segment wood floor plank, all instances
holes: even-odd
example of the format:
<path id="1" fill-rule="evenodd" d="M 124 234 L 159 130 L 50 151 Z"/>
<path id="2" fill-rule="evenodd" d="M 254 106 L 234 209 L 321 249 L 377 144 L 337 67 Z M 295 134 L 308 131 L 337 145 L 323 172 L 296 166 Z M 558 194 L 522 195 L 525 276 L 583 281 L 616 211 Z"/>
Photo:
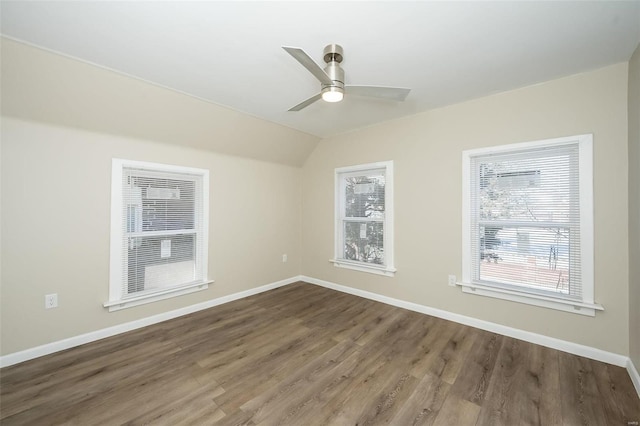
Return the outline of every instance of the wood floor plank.
<path id="1" fill-rule="evenodd" d="M 391 311 L 390 306 L 382 304 L 378 302 L 368 300 L 360 306 L 360 311 L 342 322 L 333 323 L 335 332 L 333 336 L 335 340 L 341 341 L 346 339 L 350 339 L 357 342 L 361 345 L 364 343 L 364 337 L 368 331 L 375 328 L 384 321 L 385 318 L 389 318 Z"/>
<path id="2" fill-rule="evenodd" d="M 478 330 L 478 336 L 453 385 L 451 391 L 461 398 L 478 405 L 482 405 L 491 376 L 492 376 L 498 353 L 502 345 L 503 336 L 488 332 Z"/>
<path id="3" fill-rule="evenodd" d="M 389 424 L 400 425 L 414 426 L 421 425 L 432 425 L 436 418 L 442 405 L 450 390 L 450 385 L 439 378 L 430 374 L 426 374 L 418 384 L 401 408 L 391 420 Z"/>
<path id="4" fill-rule="evenodd" d="M 268 420 L 273 421 L 279 417 L 287 415 L 316 388 L 322 388 L 327 381 L 332 381 L 334 370 L 340 367 L 340 364 L 346 365 L 348 369 L 356 365 L 357 357 L 357 346 L 350 342 L 341 342 L 329 351 L 314 360 L 302 369 L 281 382 L 277 387 L 272 388 L 241 406 L 242 411 L 252 412 L 254 422 L 259 424 Z"/>
<path id="5" fill-rule="evenodd" d="M 102 407 L 91 404 L 84 404 L 70 411 L 76 415 L 66 420 L 80 425 L 95 424 L 127 424 L 162 423 L 171 424 L 170 419 L 182 417 L 182 424 L 192 423 L 198 420 L 216 421 L 224 417 L 225 413 L 217 407 L 212 397 L 222 389 L 215 382 L 203 385 L 181 372 L 177 372 L 155 381 L 146 381 L 142 380 L 132 389 L 120 389 L 104 394 L 104 398 L 97 401 Z M 186 403 L 189 407 L 188 415 L 182 411 Z"/>
<path id="6" fill-rule="evenodd" d="M 286 352 L 281 352 L 279 356 L 267 358 L 242 371 L 237 372 L 233 377 L 233 381 L 225 384 L 225 392 L 214 399 L 224 410 L 235 411 L 242 405 L 251 399 L 264 392 L 296 373 L 314 360 L 318 358 L 337 345 L 338 342 L 324 336 L 322 331 L 314 330 L 307 336 L 308 341 L 298 347 L 292 347 Z M 253 383 L 253 387 L 247 388 L 246 383 Z M 212 377 L 216 376 L 216 372 L 212 371 Z"/>
<path id="7" fill-rule="evenodd" d="M 426 329 L 421 338 L 416 342 L 417 346 L 411 364 L 411 374 L 419 378 L 423 376 L 432 370 L 436 369 L 435 364 L 450 339 L 455 332 L 460 329 L 460 325 L 447 321 L 436 318 L 431 318 L 430 321 L 425 323 Z"/>
<path id="8" fill-rule="evenodd" d="M 527 375 L 529 380 L 525 381 L 528 385 L 519 397 L 524 398 L 528 397 L 532 401 L 537 402 L 536 406 L 540 420 L 539 424 L 556 425 L 562 424 L 562 408 L 560 398 L 556 397 L 561 393 L 560 382 L 558 351 L 548 348 L 531 344 Z"/>
<path id="9" fill-rule="evenodd" d="M 390 325 L 384 334 L 384 344 L 364 346 L 361 350 L 363 358 L 343 395 L 338 396 L 327 404 L 327 413 L 323 418 L 322 424 L 339 424 L 348 423 L 351 419 L 358 422 L 367 421 L 373 413 L 379 413 L 378 402 L 386 396 L 385 390 L 406 379 L 410 374 L 412 354 L 406 354 L 415 348 L 412 336 L 421 336 L 426 332 L 425 323 L 413 314 L 398 318 Z M 413 388 L 417 385 L 415 380 L 406 382 Z M 398 411 L 399 407 L 395 404 L 392 412 Z"/>
<path id="10" fill-rule="evenodd" d="M 564 424 L 579 425 L 607 425 L 605 411 L 598 388 L 590 360 L 574 355 L 566 353 L 559 353 L 560 396 Z"/>
<path id="11" fill-rule="evenodd" d="M 285 316 L 295 316 L 302 320 L 308 316 L 331 305 L 336 298 L 343 298 L 342 293 L 317 287 L 310 288 L 301 283 L 296 283 L 289 286 L 282 287 L 269 292 L 269 294 L 261 294 L 255 295 L 250 298 L 254 303 L 269 312 L 273 312 Z"/>
<path id="12" fill-rule="evenodd" d="M 478 334 L 476 330 L 465 326 L 458 326 L 456 332 L 452 334 L 446 343 L 443 349 L 433 361 L 430 372 L 450 384 L 454 384 L 459 372 L 463 365 Z"/>
<path id="13" fill-rule="evenodd" d="M 288 341 L 310 333 L 309 329 L 305 327 L 298 327 L 299 321 L 295 319 L 286 318 L 269 324 L 269 327 L 263 327 L 256 325 L 252 325 L 248 331 L 240 336 L 227 337 L 228 341 L 233 341 L 233 345 L 225 344 L 219 344 L 207 351 L 207 355 L 197 360 L 197 363 L 204 368 L 234 368 L 233 363 L 241 361 L 249 356 L 249 361 L 280 346 Z"/>
<path id="14" fill-rule="evenodd" d="M 317 309 L 314 311 L 308 310 L 308 312 L 299 316 L 305 318 L 304 325 L 311 327 L 329 327 L 333 328 L 339 325 L 349 324 L 351 320 L 371 308 L 370 304 L 353 304 L 348 296 L 350 296 L 343 293 L 340 297 L 332 297 L 331 303 L 323 309 Z"/>
<path id="15" fill-rule="evenodd" d="M 21 411 L 40 411 L 45 407 L 58 407 L 62 404 L 78 404 L 83 401 L 98 397 L 105 389 L 109 389 L 113 383 L 123 386 L 135 381 L 144 369 L 139 366 L 143 365 L 161 349 L 162 358 L 157 360 L 155 368 L 149 369 L 148 374 L 152 375 L 160 372 L 163 364 L 176 357 L 180 349 L 169 347 L 165 344 L 159 347 L 151 344 L 129 353 L 129 358 L 120 353 L 112 359 L 96 356 L 97 364 L 86 361 L 79 363 L 78 369 L 71 365 L 63 374 L 60 370 L 50 376 L 35 384 L 36 376 L 26 380 L 27 386 L 20 386 L 14 385 L 2 393 L 2 416 L 11 416 Z M 60 401 L 60 382 L 64 383 L 65 395 L 64 400 Z M 94 383 L 89 389 L 82 385 L 87 383 Z"/>
<path id="16" fill-rule="evenodd" d="M 350 379 L 350 373 L 356 365 L 358 360 L 357 348 L 339 365 L 333 366 L 331 376 L 318 377 L 315 381 L 308 383 L 308 388 L 294 396 L 290 394 L 280 394 L 278 398 L 281 404 L 282 410 L 281 412 L 272 411 L 270 415 L 264 418 L 258 425 L 284 424 L 295 425 L 303 424 L 308 425 L 314 424 L 321 425 L 320 417 L 327 402 L 333 395 L 344 394 L 347 385 Z"/>
<path id="17" fill-rule="evenodd" d="M 609 424 L 614 424 L 633 425 L 640 422 L 640 404 L 634 391 L 634 387 L 628 374 L 624 368 L 597 362 L 589 360 L 596 379 L 596 383 L 603 406 L 606 420 Z"/>
<path id="18" fill-rule="evenodd" d="M 251 413 L 247 413 L 239 409 L 229 413 L 219 421 L 215 422 L 215 425 L 222 426 L 256 426 L 256 424 L 252 421 L 251 417 Z"/>
<path id="19" fill-rule="evenodd" d="M 448 395 L 434 422 L 434 426 L 469 425 L 475 425 L 480 412 L 480 406 L 459 398 L 454 395 Z"/>
<path id="20" fill-rule="evenodd" d="M 219 420 L 223 419 L 226 415 L 213 401 L 209 393 L 205 391 L 202 387 L 178 393 L 175 389 L 170 392 L 170 398 L 165 398 L 162 404 L 158 404 L 158 401 L 154 401 L 146 407 L 143 413 L 134 418 L 123 423 L 124 424 L 164 424 L 168 425 L 181 424 L 185 425 L 190 424 L 194 425 L 211 424 Z M 116 424 L 121 422 L 117 419 Z M 184 407 L 188 407 L 187 411 Z"/>
<path id="21" fill-rule="evenodd" d="M 304 283 L 294 284 L 6 368 L 0 370 L 0 425 L 202 425 L 376 425 L 383 424 L 400 425 L 626 425 L 640 418 L 640 400 L 626 371 L 620 368 L 384 304 Z"/>
<path id="22" fill-rule="evenodd" d="M 134 376 L 125 381 L 117 380 L 113 381 L 105 376 L 95 388 L 72 386 L 73 392 L 68 393 L 66 389 L 56 389 L 54 399 L 49 398 L 40 402 L 29 409 L 8 417 L 8 424 L 62 424 L 70 422 L 78 424 L 105 424 L 110 422 L 100 420 L 104 416 L 128 419 L 132 412 L 127 407 L 136 411 L 150 405 L 155 408 L 162 408 L 166 402 L 170 402 L 191 390 L 199 390 L 203 387 L 194 380 L 182 375 L 184 369 L 152 371 Z M 111 383 L 110 388 L 101 387 L 103 383 Z M 215 387 L 215 383 L 210 386 L 211 390 Z M 121 419 L 118 424 L 124 423 Z"/>
<path id="23" fill-rule="evenodd" d="M 365 425 L 388 424 L 395 415 L 399 412 L 406 401 L 416 388 L 419 382 L 418 379 L 406 373 L 404 374 L 398 374 L 393 380 L 387 380 L 385 384 L 379 387 L 378 396 L 369 407 L 356 421 L 358 425 Z"/>
<path id="24" fill-rule="evenodd" d="M 478 425 L 511 425 L 515 424 L 530 425 L 560 425 L 562 421 L 560 401 L 557 396 L 560 391 L 558 358 L 556 352 L 540 346 L 510 338 L 504 338 L 494 371 L 478 421 Z"/>
<path id="25" fill-rule="evenodd" d="M 381 335 L 386 332 L 388 326 L 394 322 L 399 317 L 404 314 L 396 309 L 391 309 L 382 307 L 378 304 L 370 308 L 375 315 L 369 316 L 363 319 L 362 323 L 345 330 L 341 326 L 339 333 L 335 338 L 339 340 L 344 339 L 349 339 L 362 346 L 368 345 L 375 341 Z"/>

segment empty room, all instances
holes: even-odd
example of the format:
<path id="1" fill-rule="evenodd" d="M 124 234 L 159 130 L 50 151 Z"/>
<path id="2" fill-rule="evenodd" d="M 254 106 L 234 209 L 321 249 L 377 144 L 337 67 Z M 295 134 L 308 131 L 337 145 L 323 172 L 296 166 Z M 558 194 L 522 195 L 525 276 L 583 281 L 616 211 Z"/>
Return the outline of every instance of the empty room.
<path id="1" fill-rule="evenodd" d="M 506 425 L 639 425 L 640 415 L 640 1 L 382 1 L 256 2 L 234 1 L 1 1 L 0 6 L 0 425 L 9 425 Z"/>

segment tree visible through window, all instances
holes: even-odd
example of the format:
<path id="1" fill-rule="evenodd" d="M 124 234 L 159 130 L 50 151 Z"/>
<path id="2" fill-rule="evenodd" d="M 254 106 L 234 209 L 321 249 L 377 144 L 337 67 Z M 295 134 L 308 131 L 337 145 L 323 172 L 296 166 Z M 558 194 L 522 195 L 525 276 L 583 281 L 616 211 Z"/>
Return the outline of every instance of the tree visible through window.
<path id="1" fill-rule="evenodd" d="M 345 214 L 344 229 L 345 236 L 344 259 L 379 264 L 384 264 L 384 226 L 385 204 L 385 175 L 376 175 L 345 178 Z M 350 221 L 351 218 L 356 219 L 371 219 L 367 222 L 357 221 Z"/>
<path id="2" fill-rule="evenodd" d="M 334 261 L 337 266 L 348 266 L 348 262 L 359 264 L 364 268 L 373 267 L 372 271 L 377 272 L 382 270 L 386 274 L 392 274 L 392 227 L 389 198 L 392 163 L 388 162 L 336 169 L 336 255 Z"/>

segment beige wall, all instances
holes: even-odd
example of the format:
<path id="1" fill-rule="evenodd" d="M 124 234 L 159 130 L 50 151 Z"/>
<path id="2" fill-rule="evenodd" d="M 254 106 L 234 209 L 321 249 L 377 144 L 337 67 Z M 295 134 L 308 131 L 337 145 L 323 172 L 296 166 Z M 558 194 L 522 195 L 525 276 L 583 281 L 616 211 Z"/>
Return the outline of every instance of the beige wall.
<path id="1" fill-rule="evenodd" d="M 628 109 L 629 125 L 628 129 L 629 145 L 629 256 L 630 260 L 629 279 L 630 284 L 629 301 L 630 319 L 629 323 L 630 337 L 630 356 L 636 368 L 640 370 L 640 44 L 629 62 Z"/>
<path id="2" fill-rule="evenodd" d="M 319 138 L 170 90 L 101 68 L 1 37 L 2 57 L 2 115 L 142 139 L 207 150 L 297 166 L 301 166 L 317 143 Z"/>
<path id="3" fill-rule="evenodd" d="M 627 163 L 627 63 L 435 110 L 324 140 L 316 148 L 303 167 L 303 252 L 302 274 L 309 276 L 440 309 L 622 354 L 628 354 L 629 347 Z M 447 274 L 461 275 L 461 161 L 462 151 L 467 149 L 579 134 L 594 133 L 595 260 L 596 300 L 607 308 L 594 318 L 500 300 L 464 294 L 459 289 L 447 286 Z M 335 167 L 393 159 L 395 175 L 395 259 L 398 272 L 394 278 L 385 277 L 333 267 L 328 261 L 333 255 L 333 173 Z"/>
<path id="4" fill-rule="evenodd" d="M 302 133 L 250 117 L 104 70 L 4 39 L 2 46 L 1 196 L 2 200 L 1 230 L 0 341 L 3 355 L 202 302 L 299 275 L 300 269 L 300 168 L 296 166 L 316 144 L 316 139 Z M 210 170 L 210 209 L 209 272 L 215 283 L 203 291 L 112 313 L 101 306 L 108 298 L 111 161 L 114 157 L 202 168 Z M 59 309 L 44 310 L 44 294 L 59 293 Z M 272 159 L 291 149 L 294 154 L 281 156 L 289 165 L 245 157 Z M 283 253 L 288 254 L 288 263 L 281 263 Z"/>
<path id="5" fill-rule="evenodd" d="M 205 151 L 4 118 L 2 122 L 2 247 L 1 328 L 2 355 L 201 302 L 299 275 L 300 231 L 299 215 L 300 203 L 300 168 L 221 155 Z M 108 299 L 109 268 L 110 184 L 111 160 L 115 157 L 203 168 L 210 170 L 210 217 L 209 262 L 210 278 L 217 280 L 207 290 L 142 306 L 111 313 L 100 305 Z M 59 293 L 59 309 L 44 310 L 44 294 Z M 288 263 L 281 263 L 282 253 L 288 253 Z"/>

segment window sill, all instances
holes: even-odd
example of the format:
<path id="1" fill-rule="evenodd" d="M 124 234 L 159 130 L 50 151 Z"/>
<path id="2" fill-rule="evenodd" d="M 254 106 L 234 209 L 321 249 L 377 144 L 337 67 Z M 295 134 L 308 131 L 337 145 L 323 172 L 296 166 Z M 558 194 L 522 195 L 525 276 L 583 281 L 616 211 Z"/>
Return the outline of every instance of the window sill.
<path id="1" fill-rule="evenodd" d="M 329 261 L 335 265 L 333 266 L 364 272 L 380 275 L 392 277 L 395 275 L 396 269 L 392 267 L 388 266 L 384 266 L 372 265 L 360 262 L 356 262 L 338 259 L 330 259 Z"/>
<path id="2" fill-rule="evenodd" d="M 548 296 L 524 293 L 510 290 L 469 283 L 455 283 L 462 287 L 462 291 L 466 293 L 512 301 L 520 303 L 538 306 L 588 316 L 595 316 L 595 311 L 603 311 L 604 307 L 600 304 L 590 303 L 553 298 Z"/>
<path id="3" fill-rule="evenodd" d="M 171 288 L 155 292 L 129 297 L 124 299 L 107 301 L 102 305 L 111 312 L 149 303 L 195 292 L 207 289 L 208 288 L 208 284 L 213 283 L 213 280 L 191 284 L 174 288 Z"/>

